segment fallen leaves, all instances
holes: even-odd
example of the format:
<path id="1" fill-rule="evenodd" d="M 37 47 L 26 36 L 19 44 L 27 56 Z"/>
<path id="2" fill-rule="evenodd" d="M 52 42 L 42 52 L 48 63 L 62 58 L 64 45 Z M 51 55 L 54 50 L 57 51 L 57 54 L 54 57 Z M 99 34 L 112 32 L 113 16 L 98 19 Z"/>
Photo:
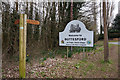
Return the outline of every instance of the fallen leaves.
<path id="1" fill-rule="evenodd" d="M 99 61 L 103 58 L 103 54 L 96 54 L 88 53 L 91 55 L 89 55 L 87 60 L 85 61 L 80 60 L 82 59 L 82 53 L 78 53 L 80 54 L 73 54 L 73 57 L 68 59 L 62 58 L 46 58 L 44 61 L 43 58 L 39 58 L 41 59 L 40 63 L 39 61 L 35 61 L 34 63 L 27 63 L 26 68 L 26 78 L 66 78 L 64 77 L 73 78 L 87 78 L 85 77 L 89 78 L 92 77 L 96 78 L 101 77 L 116 77 L 117 72 L 117 68 L 115 68 L 114 61 L 113 64 L 112 64 L 108 66 L 104 67 L 105 65 L 106 64 L 101 64 Z M 9 62 L 12 63 L 7 65 L 11 65 L 12 66 L 7 66 L 2 70 L 3 74 L 3 78 L 19 78 L 19 69 L 18 62 L 16 65 L 15 62 Z M 111 74 L 114 72 L 116 74 Z M 6 61 L 5 64 L 7 64 L 7 63 Z"/>

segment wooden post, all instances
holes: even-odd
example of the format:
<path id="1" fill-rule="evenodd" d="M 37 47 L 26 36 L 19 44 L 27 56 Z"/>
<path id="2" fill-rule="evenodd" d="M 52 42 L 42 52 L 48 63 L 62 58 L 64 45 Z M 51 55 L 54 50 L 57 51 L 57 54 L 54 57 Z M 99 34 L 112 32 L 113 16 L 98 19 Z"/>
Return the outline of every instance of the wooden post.
<path id="1" fill-rule="evenodd" d="M 83 48 L 83 61 L 85 58 L 85 48 Z"/>
<path id="2" fill-rule="evenodd" d="M 26 73 L 26 42 L 27 30 L 27 15 L 25 13 L 23 17 L 24 19 L 24 23 L 23 21 L 24 25 L 22 26 L 24 26 L 23 39 L 23 56 L 24 54 L 23 58 L 24 62 L 23 60 L 23 65 L 24 73 L 23 71 L 24 77 L 25 79 Z"/>
<path id="3" fill-rule="evenodd" d="M 19 76 L 20 78 L 24 78 L 25 77 L 23 73 L 24 72 L 23 65 L 23 14 L 20 14 L 20 23 L 19 27 L 20 25 L 19 30 Z"/>
<path id="4" fill-rule="evenodd" d="M 68 59 L 69 47 L 67 47 L 67 59 Z"/>
<path id="5" fill-rule="evenodd" d="M 19 36 L 19 77 L 21 78 L 25 78 L 26 74 L 26 39 L 27 25 L 27 15 L 25 14 L 20 14 L 20 23 Z"/>
<path id="6" fill-rule="evenodd" d="M 25 78 L 26 74 L 26 43 L 27 29 L 27 23 L 38 25 L 41 23 L 39 21 L 27 19 L 27 15 L 25 14 L 20 14 L 20 20 L 16 20 L 14 23 L 14 24 L 18 24 L 19 22 L 19 77 L 21 78 Z"/>

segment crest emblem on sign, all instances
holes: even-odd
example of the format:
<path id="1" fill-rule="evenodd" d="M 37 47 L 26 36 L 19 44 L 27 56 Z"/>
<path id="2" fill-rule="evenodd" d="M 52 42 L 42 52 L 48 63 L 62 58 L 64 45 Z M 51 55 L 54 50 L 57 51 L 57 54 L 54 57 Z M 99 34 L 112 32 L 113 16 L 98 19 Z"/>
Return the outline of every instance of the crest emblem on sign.
<path id="1" fill-rule="evenodd" d="M 81 27 L 80 29 L 79 24 L 76 25 L 72 24 L 71 23 L 70 30 L 69 29 L 70 33 L 74 33 L 77 32 L 77 33 L 81 31 Z"/>

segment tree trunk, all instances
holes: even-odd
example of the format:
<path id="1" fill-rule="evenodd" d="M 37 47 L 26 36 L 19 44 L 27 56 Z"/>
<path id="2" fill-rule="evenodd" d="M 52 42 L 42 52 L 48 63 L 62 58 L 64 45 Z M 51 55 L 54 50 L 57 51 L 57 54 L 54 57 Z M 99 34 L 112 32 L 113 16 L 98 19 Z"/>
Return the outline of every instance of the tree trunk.
<path id="1" fill-rule="evenodd" d="M 15 4 L 16 2 L 16 11 L 18 11 L 18 0 L 16 0 Z"/>
<path id="2" fill-rule="evenodd" d="M 108 36 L 107 29 L 107 25 L 106 16 L 107 18 L 106 13 L 106 2 L 103 2 L 103 14 L 104 22 L 103 20 L 104 24 L 104 61 L 107 62 L 109 61 L 109 56 L 108 43 Z"/>
<path id="3" fill-rule="evenodd" d="M 96 11 L 96 2 L 93 2 L 93 10 L 94 14 L 93 12 L 94 18 L 94 41 L 96 42 L 98 40 L 96 34 L 97 36 L 96 32 L 97 34 L 97 23 L 96 25 L 97 21 L 96 14 L 97 16 Z"/>

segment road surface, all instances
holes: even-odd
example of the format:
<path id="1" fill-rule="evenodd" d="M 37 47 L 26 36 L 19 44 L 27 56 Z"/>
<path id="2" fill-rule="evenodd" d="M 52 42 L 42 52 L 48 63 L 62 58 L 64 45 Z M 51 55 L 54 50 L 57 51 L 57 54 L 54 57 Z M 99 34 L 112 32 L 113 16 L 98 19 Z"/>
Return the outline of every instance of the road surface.
<path id="1" fill-rule="evenodd" d="M 109 44 L 115 44 L 120 45 L 120 42 L 109 42 Z"/>

